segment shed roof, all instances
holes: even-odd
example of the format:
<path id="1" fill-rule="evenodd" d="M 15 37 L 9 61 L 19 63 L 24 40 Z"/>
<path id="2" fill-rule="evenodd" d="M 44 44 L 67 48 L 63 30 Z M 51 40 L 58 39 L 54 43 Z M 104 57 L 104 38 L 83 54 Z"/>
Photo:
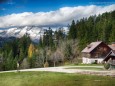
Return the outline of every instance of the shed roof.
<path id="1" fill-rule="evenodd" d="M 113 49 L 111 55 L 114 56 L 115 56 L 115 51 Z"/>
<path id="2" fill-rule="evenodd" d="M 115 51 L 115 46 L 109 45 L 108 45 L 111 49 Z"/>
<path id="3" fill-rule="evenodd" d="M 84 52 L 89 53 L 93 50 L 99 45 L 103 42 L 101 41 L 97 41 L 99 42 L 93 42 L 91 43 L 84 49 L 81 51 Z"/>
<path id="4" fill-rule="evenodd" d="M 111 50 L 109 54 L 105 57 L 103 61 L 108 61 L 111 56 L 114 57 L 115 57 L 115 51 Z"/>

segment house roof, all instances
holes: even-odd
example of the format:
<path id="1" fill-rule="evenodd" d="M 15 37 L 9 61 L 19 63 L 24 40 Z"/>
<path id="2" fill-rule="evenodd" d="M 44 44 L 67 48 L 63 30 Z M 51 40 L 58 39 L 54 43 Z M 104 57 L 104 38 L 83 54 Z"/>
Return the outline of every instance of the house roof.
<path id="1" fill-rule="evenodd" d="M 93 50 L 99 45 L 103 42 L 101 41 L 97 41 L 99 42 L 93 42 L 91 43 L 84 49 L 81 51 L 84 52 L 89 53 Z"/>
<path id="2" fill-rule="evenodd" d="M 115 51 L 115 46 L 109 45 L 108 45 L 111 49 Z"/>

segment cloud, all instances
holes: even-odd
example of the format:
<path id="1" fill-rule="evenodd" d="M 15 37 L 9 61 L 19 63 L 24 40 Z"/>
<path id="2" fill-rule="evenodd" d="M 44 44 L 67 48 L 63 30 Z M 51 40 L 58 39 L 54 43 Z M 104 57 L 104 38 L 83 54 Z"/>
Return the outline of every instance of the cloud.
<path id="1" fill-rule="evenodd" d="M 45 12 L 36 12 L 38 13 L 27 12 L 16 14 L 14 14 L 3 16 L 0 17 L 0 28 L 4 28 L 14 26 L 34 26 L 32 25 L 39 26 L 57 26 L 55 25 L 67 26 L 74 18 L 74 20 L 78 20 L 84 17 L 90 17 L 88 16 L 93 15 L 97 14 L 95 15 L 101 14 L 105 12 L 109 12 L 115 10 L 115 4 L 107 6 L 98 6 L 94 5 L 86 6 L 68 7 L 64 7 L 59 9 L 55 11 Z"/>

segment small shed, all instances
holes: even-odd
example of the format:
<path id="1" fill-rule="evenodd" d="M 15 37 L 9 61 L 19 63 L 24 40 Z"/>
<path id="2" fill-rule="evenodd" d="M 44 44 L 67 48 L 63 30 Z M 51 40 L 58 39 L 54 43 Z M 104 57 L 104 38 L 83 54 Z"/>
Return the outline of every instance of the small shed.
<path id="1" fill-rule="evenodd" d="M 115 69 L 115 51 L 112 50 L 104 59 L 103 61 L 106 63 L 109 63 L 110 65 L 110 69 Z"/>

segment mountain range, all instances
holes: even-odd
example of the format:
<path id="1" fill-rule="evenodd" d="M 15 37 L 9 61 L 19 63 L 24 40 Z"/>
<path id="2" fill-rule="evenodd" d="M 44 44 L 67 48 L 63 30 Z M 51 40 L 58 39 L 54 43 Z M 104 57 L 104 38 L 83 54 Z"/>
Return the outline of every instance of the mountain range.
<path id="1" fill-rule="evenodd" d="M 32 41 L 37 42 L 39 41 L 40 36 L 43 36 L 44 32 L 44 31 L 48 29 L 48 27 L 44 27 L 32 26 L 25 26 L 21 27 L 17 27 L 9 28 L 4 30 L 0 30 L 0 36 L 1 38 L 5 38 L 14 37 L 19 38 L 26 34 L 28 34 L 30 37 Z M 54 31 L 59 29 L 59 27 L 52 27 L 51 29 Z M 66 34 L 68 32 L 68 28 L 67 27 L 63 27 L 62 27 L 64 31 L 65 29 Z"/>

